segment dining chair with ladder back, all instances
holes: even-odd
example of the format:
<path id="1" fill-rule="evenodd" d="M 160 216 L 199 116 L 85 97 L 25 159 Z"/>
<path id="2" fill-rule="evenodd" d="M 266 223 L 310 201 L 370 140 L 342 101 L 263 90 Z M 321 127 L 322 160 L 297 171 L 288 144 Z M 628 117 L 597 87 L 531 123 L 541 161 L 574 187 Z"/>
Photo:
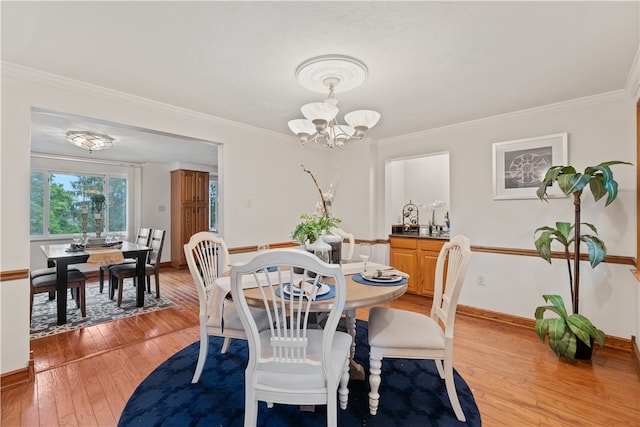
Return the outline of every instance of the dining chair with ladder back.
<path id="1" fill-rule="evenodd" d="M 34 295 L 40 293 L 54 293 L 57 289 L 57 275 L 54 267 L 49 269 L 36 270 L 31 273 L 30 278 L 30 320 L 32 315 L 33 307 Z M 76 305 L 80 308 L 82 317 L 86 317 L 86 275 L 76 268 L 69 268 L 67 274 L 67 288 L 72 290 L 77 290 L 74 296 L 76 301 Z"/>
<path id="2" fill-rule="evenodd" d="M 110 271 L 111 267 L 115 265 L 130 264 L 135 264 L 137 260 L 129 258 L 130 259 L 124 259 L 122 263 L 116 264 L 101 265 L 99 269 L 99 290 L 101 294 L 103 292 L 104 282 L 104 274 L 107 273 L 107 277 L 109 281 L 111 280 Z M 136 236 L 135 243 L 144 246 L 148 246 L 151 237 L 152 229 L 148 228 L 139 228 Z"/>
<path id="3" fill-rule="evenodd" d="M 276 249 L 260 253 L 247 263 L 231 266 L 231 291 L 247 335 L 249 346 L 249 358 L 245 372 L 245 407 L 244 426 L 257 426 L 258 401 L 264 401 L 270 409 L 274 403 L 294 405 L 327 405 L 327 426 L 338 426 L 338 401 L 341 408 L 346 410 L 348 402 L 349 360 L 352 336 L 336 329 L 346 301 L 346 282 L 339 265 L 328 264 L 308 252 L 294 249 Z M 334 293 L 331 309 L 323 330 L 308 324 L 314 301 L 324 290 Z M 243 290 L 248 287 L 257 287 L 261 296 L 254 304 L 260 304 L 268 314 L 270 327 L 260 332 Z"/>
<path id="4" fill-rule="evenodd" d="M 223 239 L 208 231 L 203 231 L 192 235 L 188 243 L 184 245 L 185 257 L 198 293 L 199 303 L 200 350 L 192 383 L 197 383 L 202 373 L 207 357 L 209 344 L 208 336 L 219 336 L 225 338 L 220 352 L 225 354 L 232 338 L 241 339 L 246 339 L 244 328 L 238 316 L 236 306 L 230 298 L 230 292 L 229 277 L 218 279 L 230 269 L 228 249 Z M 260 318 L 259 322 L 261 330 L 269 326 L 266 314 L 262 309 L 255 315 Z"/>
<path id="5" fill-rule="evenodd" d="M 150 278 L 154 275 L 156 290 L 156 298 L 160 298 L 160 266 L 163 246 L 166 232 L 160 229 L 154 229 L 151 235 L 151 239 L 149 245 L 151 249 L 149 253 L 145 269 L 146 285 L 150 293 Z M 113 300 L 116 288 L 118 291 L 117 306 L 121 306 L 124 283 L 125 278 L 134 278 L 134 284 L 137 286 L 145 286 L 144 282 L 141 284 L 135 283 L 136 271 L 136 264 L 131 264 L 115 265 L 111 267 L 110 272 L 111 278 L 109 282 L 109 297 Z"/>
<path id="6" fill-rule="evenodd" d="M 368 338 L 370 347 L 369 408 L 372 415 L 376 415 L 379 404 L 382 362 L 382 358 L 425 359 L 434 359 L 439 376 L 444 379 L 447 392 L 451 405 L 458 420 L 464 422 L 465 417 L 456 392 L 453 373 L 453 342 L 454 322 L 458 301 L 463 285 L 471 254 L 469 238 L 460 235 L 453 238 L 442 247 L 437 260 L 435 274 L 435 287 L 430 315 L 385 307 L 374 307 L 369 311 Z"/>

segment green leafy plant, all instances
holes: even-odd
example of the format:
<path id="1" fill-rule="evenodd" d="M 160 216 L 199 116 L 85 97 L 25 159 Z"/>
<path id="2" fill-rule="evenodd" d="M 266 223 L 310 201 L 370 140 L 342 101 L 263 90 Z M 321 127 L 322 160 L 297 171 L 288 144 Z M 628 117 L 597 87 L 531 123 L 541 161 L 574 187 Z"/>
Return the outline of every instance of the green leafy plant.
<path id="1" fill-rule="evenodd" d="M 99 193 L 97 194 L 92 194 L 91 196 L 91 200 L 93 208 L 94 213 L 99 214 L 97 213 L 102 213 L 106 199 L 104 195 Z"/>
<path id="2" fill-rule="evenodd" d="M 547 331 L 549 335 L 549 345 L 559 357 L 565 357 L 571 361 L 575 358 L 577 344 L 576 337 L 590 348 L 592 339 L 602 347 L 604 343 L 604 332 L 595 328 L 587 318 L 579 314 L 580 256 L 580 245 L 585 242 L 591 267 L 595 268 L 605 258 L 607 251 L 605 243 L 597 237 L 597 230 L 594 225 L 580 222 L 581 198 L 584 189 L 588 186 L 596 202 L 606 196 L 605 208 L 617 198 L 618 187 L 610 167 L 617 164 L 632 164 L 628 162 L 610 161 L 587 167 L 583 173 L 578 173 L 573 166 L 552 166 L 547 172 L 536 193 L 541 200 L 548 201 L 547 189 L 555 182 L 565 195 L 573 195 L 575 220 L 573 224 L 565 222 L 556 222 L 555 227 L 545 226 L 537 228 L 534 233 L 536 251 L 541 257 L 550 263 L 552 258 L 551 245 L 555 240 L 565 248 L 563 254 L 567 264 L 573 315 L 568 315 L 562 298 L 558 295 L 546 295 L 542 297 L 553 305 L 537 307 L 535 313 L 536 323 L 535 330 L 544 343 Z M 559 318 L 543 318 L 546 310 L 557 314 Z M 581 234 L 581 226 L 587 227 L 595 234 Z"/>
<path id="3" fill-rule="evenodd" d="M 302 244 L 315 242 L 323 232 L 328 231 L 331 227 L 335 227 L 342 221 L 338 218 L 324 215 L 313 215 L 303 214 L 299 217 L 303 220 L 295 228 L 291 235 L 293 239 Z"/>
<path id="4" fill-rule="evenodd" d="M 604 347 L 604 332 L 595 328 L 589 319 L 582 315 L 577 313 L 568 316 L 562 297 L 558 295 L 542 295 L 546 302 L 550 302 L 552 305 L 537 307 L 535 313 L 536 324 L 534 329 L 543 343 L 548 331 L 549 339 L 549 344 L 553 351 L 560 357 L 565 357 L 570 361 L 574 359 L 577 347 L 577 338 L 590 347 L 592 340 L 598 343 L 600 347 Z M 550 311 L 558 315 L 558 318 L 544 318 L 545 311 Z"/>

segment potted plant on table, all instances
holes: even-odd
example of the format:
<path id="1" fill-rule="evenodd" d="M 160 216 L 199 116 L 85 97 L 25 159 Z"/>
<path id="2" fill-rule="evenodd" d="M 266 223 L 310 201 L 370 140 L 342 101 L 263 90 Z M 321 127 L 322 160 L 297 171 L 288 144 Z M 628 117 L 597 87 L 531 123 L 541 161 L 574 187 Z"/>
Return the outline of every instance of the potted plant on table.
<path id="1" fill-rule="evenodd" d="M 299 217 L 303 220 L 297 225 L 292 233 L 292 238 L 302 244 L 311 244 L 317 241 L 323 233 L 327 232 L 330 228 L 338 225 L 342 221 L 338 218 L 332 217 L 328 217 L 324 215 L 315 215 L 303 214 Z"/>
<path id="2" fill-rule="evenodd" d="M 312 215 L 306 214 L 302 214 L 300 217 L 302 221 L 298 223 L 291 235 L 293 239 L 306 246 L 307 250 L 313 250 L 316 245 L 326 245 L 324 249 L 332 247 L 323 241 L 322 236 L 329 232 L 331 228 L 336 226 L 341 223 L 341 219 L 333 216 L 330 212 L 335 190 L 334 186 L 330 185 L 329 191 L 323 192 L 320 187 L 315 176 L 302 165 L 303 171 L 310 175 L 319 193 L 320 199 L 316 206 L 316 213 Z"/>
<path id="3" fill-rule="evenodd" d="M 542 258 L 551 264 L 551 242 L 556 241 L 564 247 L 564 258 L 567 264 L 572 308 L 573 314 L 569 315 L 561 295 L 543 295 L 544 300 L 552 305 L 538 306 L 535 311 L 535 331 L 543 342 L 548 332 L 550 346 L 557 355 L 572 361 L 576 358 L 591 359 L 593 341 L 597 342 L 600 347 L 604 347 L 604 332 L 596 328 L 589 319 L 579 313 L 580 267 L 580 247 L 583 242 L 586 246 L 591 267 L 595 268 L 606 257 L 606 244 L 597 237 L 597 230 L 594 225 L 581 222 L 580 216 L 581 206 L 581 196 L 585 188 L 589 187 L 596 203 L 606 195 L 605 207 L 611 204 L 617 197 L 618 185 L 609 166 L 620 164 L 632 164 L 627 162 L 617 161 L 609 161 L 585 168 L 584 173 L 577 173 L 573 166 L 552 166 L 547 172 L 536 193 L 541 200 L 548 201 L 547 189 L 555 182 L 566 196 L 573 195 L 574 214 L 575 218 L 574 225 L 567 222 L 556 222 L 555 227 L 545 226 L 537 228 L 534 233 L 536 250 Z M 591 230 L 595 234 L 581 234 L 582 225 Z M 544 314 L 549 310 L 560 317 L 545 318 Z M 573 253 L 569 250 L 573 246 Z"/>
<path id="4" fill-rule="evenodd" d="M 99 193 L 91 194 L 91 200 L 93 208 L 94 214 L 96 237 L 100 237 L 102 226 L 101 228 L 102 217 L 101 217 L 104 206 L 106 199 L 104 195 Z"/>

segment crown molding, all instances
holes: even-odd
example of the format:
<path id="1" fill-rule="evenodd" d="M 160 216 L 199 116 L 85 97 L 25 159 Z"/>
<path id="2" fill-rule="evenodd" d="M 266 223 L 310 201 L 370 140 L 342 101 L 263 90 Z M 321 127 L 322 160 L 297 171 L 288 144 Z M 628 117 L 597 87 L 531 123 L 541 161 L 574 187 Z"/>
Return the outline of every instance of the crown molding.
<path id="1" fill-rule="evenodd" d="M 640 96 L 640 46 L 637 51 L 630 71 L 626 83 L 625 88 L 631 97 L 636 101 Z"/>
<path id="2" fill-rule="evenodd" d="M 105 99 L 133 104 L 138 106 L 155 109 L 186 118 L 207 121 L 218 125 L 227 126 L 280 138 L 284 136 L 280 133 L 207 114 L 123 92 L 81 81 L 12 63 L 1 61 L 1 74 L 20 79 L 40 83 L 86 95 L 90 95 Z"/>
<path id="3" fill-rule="evenodd" d="M 417 137 L 445 133 L 474 126 L 493 123 L 522 117 L 532 115 L 565 110 L 588 105 L 595 105 L 614 101 L 622 99 L 627 99 L 629 96 L 627 89 L 618 90 L 571 100 L 546 105 L 483 118 L 430 129 L 379 140 L 380 143 L 395 143 L 404 141 L 409 137 Z"/>

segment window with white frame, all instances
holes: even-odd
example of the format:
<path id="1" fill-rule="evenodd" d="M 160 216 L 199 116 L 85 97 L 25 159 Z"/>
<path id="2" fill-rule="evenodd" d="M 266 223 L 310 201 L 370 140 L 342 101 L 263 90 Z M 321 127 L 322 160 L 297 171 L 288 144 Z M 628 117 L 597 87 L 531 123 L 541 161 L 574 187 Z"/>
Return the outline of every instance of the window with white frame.
<path id="1" fill-rule="evenodd" d="M 30 197 L 30 236 L 35 237 L 62 237 L 82 232 L 82 213 L 84 208 L 88 213 L 87 232 L 96 232 L 93 217 L 92 195 L 101 194 L 105 195 L 105 201 L 102 216 L 101 231 L 105 233 L 113 232 L 118 233 L 126 232 L 127 220 L 127 178 L 123 176 L 111 175 L 96 175 L 40 170 L 32 170 L 31 174 Z"/>

